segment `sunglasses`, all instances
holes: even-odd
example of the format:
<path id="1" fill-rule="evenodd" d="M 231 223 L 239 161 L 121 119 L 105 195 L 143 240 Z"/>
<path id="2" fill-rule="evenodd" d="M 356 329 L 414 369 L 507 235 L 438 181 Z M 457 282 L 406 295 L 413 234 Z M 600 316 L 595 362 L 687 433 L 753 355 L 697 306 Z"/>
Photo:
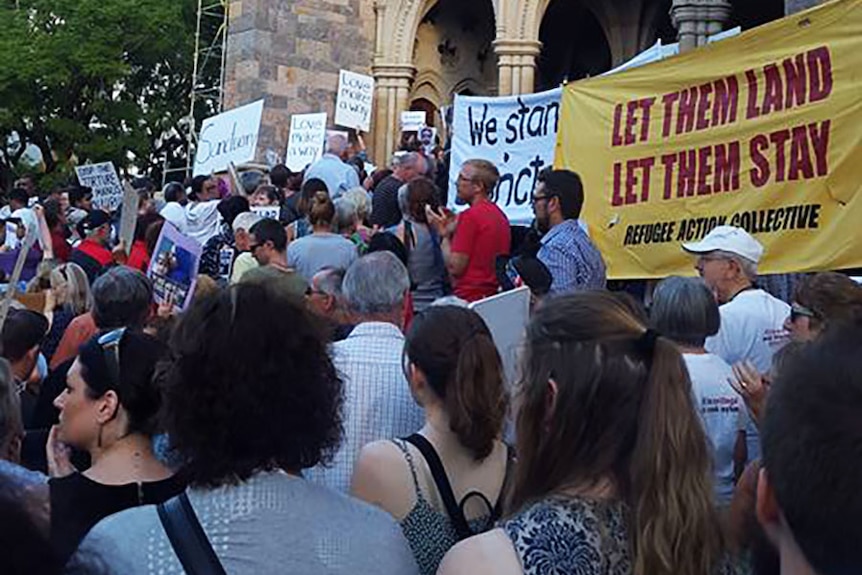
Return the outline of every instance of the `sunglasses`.
<path id="1" fill-rule="evenodd" d="M 110 331 L 100 336 L 97 341 L 102 348 L 104 358 L 111 382 L 113 388 L 118 390 L 120 382 L 120 363 L 119 346 L 125 332 L 125 328 L 119 328 Z"/>
<path id="2" fill-rule="evenodd" d="M 816 318 L 817 314 L 810 309 L 797 303 L 793 303 L 791 306 L 790 318 L 791 322 L 794 322 L 800 317 Z"/>

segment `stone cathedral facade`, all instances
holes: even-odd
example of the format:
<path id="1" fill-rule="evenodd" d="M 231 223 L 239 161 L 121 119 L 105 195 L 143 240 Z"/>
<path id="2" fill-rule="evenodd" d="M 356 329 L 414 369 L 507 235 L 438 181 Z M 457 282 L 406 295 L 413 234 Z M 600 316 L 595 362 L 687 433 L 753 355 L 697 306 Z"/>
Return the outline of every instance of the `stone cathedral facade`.
<path id="1" fill-rule="evenodd" d="M 747 29 L 813 5 L 818 0 L 230 0 L 225 79 L 225 110 L 264 97 L 265 105 L 258 155 L 262 158 L 268 150 L 284 157 L 291 114 L 326 111 L 332 123 L 339 68 L 374 76 L 375 94 L 371 133 L 365 137 L 375 163 L 383 163 L 398 146 L 400 111 L 425 110 L 428 125 L 441 125 L 439 108 L 451 104 L 453 94 L 506 95 L 534 92 L 601 73 L 625 61 L 655 43 L 680 41 L 684 50 L 703 44 L 707 36 L 736 25 Z"/>

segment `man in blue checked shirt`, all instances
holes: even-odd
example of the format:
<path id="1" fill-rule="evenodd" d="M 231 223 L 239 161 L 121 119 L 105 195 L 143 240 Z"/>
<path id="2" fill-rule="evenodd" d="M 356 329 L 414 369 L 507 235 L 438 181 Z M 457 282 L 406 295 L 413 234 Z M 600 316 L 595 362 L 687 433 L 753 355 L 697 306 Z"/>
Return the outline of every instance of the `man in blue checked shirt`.
<path id="1" fill-rule="evenodd" d="M 538 229 L 543 235 L 537 257 L 551 271 L 552 283 L 549 294 L 553 296 L 585 290 L 605 288 L 606 282 L 606 269 L 602 256 L 578 221 L 584 199 L 582 181 L 576 173 L 566 170 L 546 170 L 540 173 L 532 201 Z"/>

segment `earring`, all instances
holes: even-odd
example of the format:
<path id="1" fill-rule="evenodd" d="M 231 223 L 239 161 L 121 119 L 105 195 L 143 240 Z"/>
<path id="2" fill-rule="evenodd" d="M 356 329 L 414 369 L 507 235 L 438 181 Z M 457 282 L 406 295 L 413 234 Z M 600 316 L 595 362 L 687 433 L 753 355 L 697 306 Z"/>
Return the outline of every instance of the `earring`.
<path id="1" fill-rule="evenodd" d="M 100 448 L 102 447 L 102 440 L 103 430 L 104 426 L 100 424 L 97 439 L 97 447 Z"/>

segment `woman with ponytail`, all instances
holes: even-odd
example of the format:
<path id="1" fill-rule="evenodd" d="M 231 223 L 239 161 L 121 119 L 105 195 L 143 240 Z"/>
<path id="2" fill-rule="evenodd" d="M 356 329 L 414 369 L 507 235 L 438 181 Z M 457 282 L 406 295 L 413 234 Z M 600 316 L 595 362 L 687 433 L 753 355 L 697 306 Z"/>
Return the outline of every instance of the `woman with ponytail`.
<path id="1" fill-rule="evenodd" d="M 415 318 L 408 335 L 405 352 L 405 368 L 414 398 L 425 409 L 426 421 L 422 430 L 408 438 L 374 442 L 363 448 L 356 465 L 351 488 L 353 495 L 383 508 L 399 521 L 423 575 L 434 574 L 445 553 L 458 541 L 489 529 L 501 515 L 504 486 L 512 463 L 511 451 L 500 439 L 507 410 L 507 400 L 500 359 L 488 328 L 475 311 L 453 306 L 433 306 Z"/>
<path id="2" fill-rule="evenodd" d="M 353 242 L 333 232 L 336 210 L 328 192 L 318 191 L 307 201 L 308 220 L 312 228 L 312 233 L 289 243 L 287 250 L 287 262 L 289 267 L 293 268 L 310 284 L 314 275 L 319 271 L 327 267 L 346 270 L 358 257 L 357 247 Z"/>
<path id="3" fill-rule="evenodd" d="M 608 292 L 588 292 L 554 299 L 538 310 L 527 330 L 527 348 L 515 403 L 519 407 L 516 421 L 518 462 L 506 518 L 497 529 L 459 544 L 443 559 L 440 575 L 524 574 L 709 575 L 730 573 L 718 519 L 713 504 L 708 442 L 693 405 L 691 386 L 682 358 L 672 342 L 650 330 L 625 302 Z"/>

